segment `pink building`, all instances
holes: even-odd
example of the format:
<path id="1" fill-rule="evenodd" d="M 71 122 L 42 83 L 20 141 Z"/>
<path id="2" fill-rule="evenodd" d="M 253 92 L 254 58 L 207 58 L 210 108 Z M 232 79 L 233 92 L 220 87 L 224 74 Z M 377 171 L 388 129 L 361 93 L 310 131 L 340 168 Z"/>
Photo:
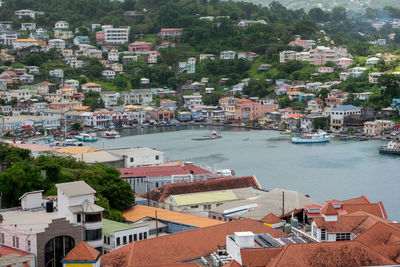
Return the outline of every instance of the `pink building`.
<path id="1" fill-rule="evenodd" d="M 133 42 L 135 43 L 131 43 L 128 47 L 129 52 L 146 52 L 151 50 L 152 44 L 151 42 Z"/>
<path id="2" fill-rule="evenodd" d="M 97 31 L 99 32 L 96 32 L 96 41 L 99 45 L 100 44 L 104 43 L 105 39 L 105 32 L 101 31 Z"/>
<path id="3" fill-rule="evenodd" d="M 244 121 L 248 120 L 250 121 L 254 121 L 263 117 L 269 112 L 272 112 L 276 110 L 276 106 L 272 104 L 263 105 L 259 103 L 253 102 L 249 100 L 245 99 L 239 99 L 235 111 L 235 120 Z"/>
<path id="4" fill-rule="evenodd" d="M 353 60 L 349 58 L 340 58 L 336 60 L 335 59 L 335 64 L 340 68 L 346 68 L 350 66 L 353 62 Z"/>

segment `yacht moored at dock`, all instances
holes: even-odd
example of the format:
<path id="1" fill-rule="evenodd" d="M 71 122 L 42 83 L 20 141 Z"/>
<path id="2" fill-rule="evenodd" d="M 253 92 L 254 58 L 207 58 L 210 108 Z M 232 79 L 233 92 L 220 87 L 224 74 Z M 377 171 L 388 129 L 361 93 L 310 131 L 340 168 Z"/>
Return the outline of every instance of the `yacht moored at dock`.
<path id="1" fill-rule="evenodd" d="M 298 144 L 307 143 L 325 143 L 330 141 L 331 137 L 327 133 L 323 131 L 319 131 L 319 132 L 311 134 L 305 134 L 301 137 L 292 137 L 292 143 Z"/>

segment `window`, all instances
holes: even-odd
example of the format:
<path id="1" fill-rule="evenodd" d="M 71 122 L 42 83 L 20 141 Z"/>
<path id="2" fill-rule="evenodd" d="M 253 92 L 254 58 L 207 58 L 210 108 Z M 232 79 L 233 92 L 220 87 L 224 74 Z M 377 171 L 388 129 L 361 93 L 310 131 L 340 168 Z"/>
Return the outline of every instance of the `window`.
<path id="1" fill-rule="evenodd" d="M 137 234 L 134 234 L 134 241 L 137 241 Z"/>
<path id="2" fill-rule="evenodd" d="M 94 230 L 86 230 L 86 239 L 84 240 L 88 241 L 95 240 L 100 240 L 102 235 L 102 229 L 96 229 Z"/>
<path id="3" fill-rule="evenodd" d="M 17 237 L 13 236 L 13 247 L 15 247 L 15 238 Z"/>
<path id="4" fill-rule="evenodd" d="M 99 222 L 101 221 L 101 213 L 97 213 L 99 214 L 93 214 L 85 215 L 85 221 L 86 223 Z"/>
<path id="5" fill-rule="evenodd" d="M 104 236 L 104 241 L 103 241 L 106 245 L 107 243 L 107 238 L 108 237 Z"/>
<path id="6" fill-rule="evenodd" d="M 317 238 L 317 229 L 314 225 L 312 228 L 313 231 L 312 232 L 314 237 Z"/>
<path id="7" fill-rule="evenodd" d="M 68 236 L 57 236 L 46 243 L 44 251 L 45 257 L 45 261 L 43 266 L 62 266 L 61 260 L 64 258 L 75 245 L 74 239 Z"/>
<path id="8" fill-rule="evenodd" d="M 204 210 L 210 210 L 211 208 L 211 204 L 205 204 L 207 205 L 203 205 Z"/>
<path id="9" fill-rule="evenodd" d="M 133 242 L 133 236 L 131 235 L 129 235 L 129 243 Z"/>
<path id="10" fill-rule="evenodd" d="M 159 160 L 159 155 L 156 155 L 155 158 L 157 160 Z"/>
<path id="11" fill-rule="evenodd" d="M 134 158 L 130 158 L 130 162 L 134 162 Z"/>
<path id="12" fill-rule="evenodd" d="M 80 223 L 81 221 L 81 214 L 77 214 L 77 222 Z"/>
<path id="13" fill-rule="evenodd" d="M 339 233 L 341 234 L 336 234 L 336 241 L 338 241 L 351 240 L 351 234 L 349 233 Z"/>
<path id="14" fill-rule="evenodd" d="M 116 241 L 116 245 L 119 246 L 120 246 L 120 237 L 117 237 Z"/>
<path id="15" fill-rule="evenodd" d="M 212 219 L 216 219 L 216 216 L 212 216 Z"/>
<path id="16" fill-rule="evenodd" d="M 0 233 L 0 243 L 4 244 L 5 242 L 4 237 L 4 233 Z"/>
<path id="17" fill-rule="evenodd" d="M 321 229 L 321 240 L 324 241 L 326 240 L 326 229 Z"/>
<path id="18" fill-rule="evenodd" d="M 107 244 L 110 244 L 110 237 L 107 237 Z"/>
<path id="19" fill-rule="evenodd" d="M 143 233 L 144 237 L 142 238 L 147 239 L 147 232 L 145 232 Z"/>
<path id="20" fill-rule="evenodd" d="M 143 234 L 141 233 L 139 233 L 139 240 L 142 240 L 143 238 Z"/>
<path id="21" fill-rule="evenodd" d="M 123 245 L 127 244 L 127 238 L 125 235 L 123 238 Z"/>

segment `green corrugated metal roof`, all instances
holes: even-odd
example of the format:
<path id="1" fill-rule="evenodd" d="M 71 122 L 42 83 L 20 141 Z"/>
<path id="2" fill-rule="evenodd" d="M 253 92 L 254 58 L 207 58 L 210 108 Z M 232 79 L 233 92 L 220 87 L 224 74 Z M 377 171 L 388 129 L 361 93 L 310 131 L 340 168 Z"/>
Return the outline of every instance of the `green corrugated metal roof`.
<path id="1" fill-rule="evenodd" d="M 183 194 L 179 195 L 175 195 L 171 196 L 177 204 L 179 206 L 191 205 L 196 204 L 207 203 L 218 202 L 223 201 L 238 200 L 238 198 L 234 193 L 232 190 L 223 190 L 219 191 L 205 192 L 199 193 Z"/>
<path id="2" fill-rule="evenodd" d="M 102 218 L 102 230 L 103 234 L 109 235 L 113 235 L 114 233 L 118 231 L 132 229 L 132 228 L 136 228 L 137 226 L 125 224 L 123 223 L 110 220 Z"/>

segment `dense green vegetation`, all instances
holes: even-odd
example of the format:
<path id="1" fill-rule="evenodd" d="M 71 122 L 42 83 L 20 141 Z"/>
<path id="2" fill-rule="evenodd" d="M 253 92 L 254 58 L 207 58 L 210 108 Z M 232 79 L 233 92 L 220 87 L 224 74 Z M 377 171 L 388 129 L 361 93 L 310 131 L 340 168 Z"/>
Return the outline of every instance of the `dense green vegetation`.
<path id="1" fill-rule="evenodd" d="M 31 157 L 29 150 L 12 147 L 0 142 L 0 163 L 8 168 L 4 172 L 0 174 L 0 190 L 2 197 L 1 207 L 6 208 L 18 206 L 18 199 L 26 192 L 43 189 L 46 195 L 55 195 L 58 193 L 54 184 L 79 180 L 83 180 L 96 190 L 97 204 L 105 208 L 104 217 L 119 221 L 123 221 L 122 210 L 134 202 L 134 195 L 128 183 L 119 178 L 120 174 L 118 170 L 101 164 L 89 165 L 71 158 L 55 156 L 51 155 L 47 156 L 42 155 L 36 158 Z"/>

